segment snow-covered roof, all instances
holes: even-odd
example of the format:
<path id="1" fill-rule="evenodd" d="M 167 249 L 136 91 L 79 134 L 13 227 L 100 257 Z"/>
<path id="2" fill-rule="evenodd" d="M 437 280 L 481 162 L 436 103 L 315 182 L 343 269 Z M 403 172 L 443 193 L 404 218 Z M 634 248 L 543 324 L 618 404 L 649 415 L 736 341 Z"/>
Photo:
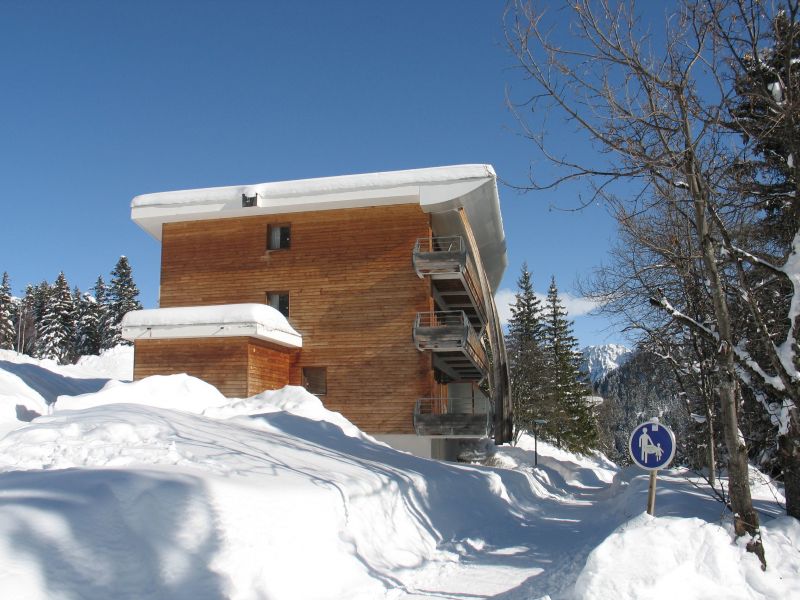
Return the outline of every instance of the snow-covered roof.
<path id="1" fill-rule="evenodd" d="M 493 290 L 497 287 L 507 264 L 505 239 L 496 184 L 496 175 L 491 165 L 472 164 L 341 176 L 245 185 L 163 192 L 136 196 L 131 203 L 132 219 L 160 242 L 163 223 L 286 213 L 418 203 L 425 212 L 437 215 L 464 207 L 474 232 L 477 244 Z M 255 206 L 242 207 L 242 195 L 255 199 Z M 443 231 L 440 235 L 450 235 L 458 232 Z"/>
<path id="2" fill-rule="evenodd" d="M 206 306 L 163 308 L 132 311 L 124 316 L 122 323 L 122 335 L 126 340 L 228 337 L 249 336 L 289 347 L 298 348 L 302 347 L 302 337 L 278 310 L 268 305 L 253 303 Z"/>

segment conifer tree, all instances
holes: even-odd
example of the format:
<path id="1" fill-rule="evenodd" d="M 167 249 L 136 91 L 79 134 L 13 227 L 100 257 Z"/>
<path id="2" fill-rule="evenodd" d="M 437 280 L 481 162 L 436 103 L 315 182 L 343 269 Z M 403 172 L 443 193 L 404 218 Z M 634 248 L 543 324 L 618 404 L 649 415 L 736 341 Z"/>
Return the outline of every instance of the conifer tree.
<path id="1" fill-rule="evenodd" d="M 73 293 L 73 300 L 75 308 L 75 320 L 76 326 L 73 351 L 73 359 L 77 359 L 81 356 L 95 354 L 99 354 L 99 344 L 95 343 L 97 331 L 95 302 L 91 294 L 82 292 L 75 286 Z"/>
<path id="2" fill-rule="evenodd" d="M 543 350 L 548 378 L 543 403 L 546 408 L 544 432 L 555 440 L 558 445 L 571 451 L 585 453 L 595 446 L 597 436 L 596 426 L 591 410 L 586 399 L 590 395 L 590 391 L 580 371 L 580 354 L 577 340 L 573 334 L 573 326 L 561 301 L 554 278 L 552 278 L 544 308 L 544 339 Z"/>
<path id="3" fill-rule="evenodd" d="M 138 300 L 139 291 L 132 277 L 132 271 L 127 257 L 121 256 L 111 274 L 112 278 L 108 293 L 109 298 L 108 303 L 111 335 L 106 348 L 118 344 L 130 344 L 121 337 L 121 320 L 128 311 L 142 309 L 141 304 Z"/>
<path id="4" fill-rule="evenodd" d="M 107 289 L 103 277 L 99 276 L 92 290 L 92 294 L 84 293 L 81 298 L 79 314 L 80 344 L 80 355 L 87 355 L 99 354 L 102 349 L 113 346 L 113 331 L 110 326 L 109 309 L 107 301 Z"/>
<path id="5" fill-rule="evenodd" d="M 512 316 L 509 320 L 506 342 L 512 382 L 515 430 L 519 432 L 532 430 L 535 426 L 535 420 L 543 418 L 543 408 L 541 401 L 544 370 L 542 350 L 543 334 L 543 326 L 541 320 L 541 303 L 534 293 L 530 272 L 527 267 L 527 263 L 523 263 L 520 276 L 517 282 L 518 291 L 515 296 L 515 303 L 511 307 Z"/>
<path id="6" fill-rule="evenodd" d="M 42 321 L 46 308 L 50 301 L 51 285 L 45 280 L 36 285 L 27 284 L 25 296 L 20 306 L 16 324 L 18 343 L 18 351 L 33 356 L 38 356 L 38 337 Z"/>
<path id="7" fill-rule="evenodd" d="M 32 310 L 34 318 L 37 324 L 41 322 L 47 307 L 50 302 L 50 298 L 52 290 L 51 285 L 45 280 L 44 280 L 32 288 Z"/>
<path id="8" fill-rule="evenodd" d="M 14 349 L 16 335 L 13 323 L 14 309 L 11 294 L 11 288 L 8 273 L 4 271 L 0 285 L 0 349 Z"/>
<path id="9" fill-rule="evenodd" d="M 15 324 L 17 340 L 16 350 L 21 353 L 30 355 L 34 354 L 36 321 L 34 314 L 34 285 L 28 284 L 25 290 L 25 294 L 18 308 Z"/>
<path id="10" fill-rule="evenodd" d="M 62 364 L 70 361 L 73 357 L 74 342 L 76 325 L 75 320 L 75 308 L 72 295 L 64 273 L 60 272 L 49 296 L 49 301 L 45 306 L 38 331 L 36 346 L 36 355 L 41 358 L 51 358 Z"/>

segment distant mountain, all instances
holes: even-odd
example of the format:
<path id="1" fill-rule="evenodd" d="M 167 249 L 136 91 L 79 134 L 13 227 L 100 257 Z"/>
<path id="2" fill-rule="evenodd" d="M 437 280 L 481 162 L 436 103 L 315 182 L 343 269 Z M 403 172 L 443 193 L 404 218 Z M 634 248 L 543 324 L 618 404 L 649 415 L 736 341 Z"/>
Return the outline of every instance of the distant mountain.
<path id="1" fill-rule="evenodd" d="M 581 371 L 588 374 L 590 380 L 593 385 L 599 382 L 611 372 L 623 364 L 630 358 L 632 351 L 627 347 L 617 344 L 606 344 L 600 345 L 587 346 L 582 350 Z"/>

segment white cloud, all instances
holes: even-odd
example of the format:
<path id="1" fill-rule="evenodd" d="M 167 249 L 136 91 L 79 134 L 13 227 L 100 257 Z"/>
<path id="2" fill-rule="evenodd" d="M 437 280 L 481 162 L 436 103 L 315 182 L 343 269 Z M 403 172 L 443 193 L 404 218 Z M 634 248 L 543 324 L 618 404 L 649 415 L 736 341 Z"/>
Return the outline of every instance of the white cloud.
<path id="1" fill-rule="evenodd" d="M 571 318 L 585 315 L 599 306 L 598 302 L 586 298 L 573 296 L 568 293 L 561 293 L 560 297 L 565 308 Z M 544 298 L 545 296 L 541 294 L 540 298 Z"/>
<path id="2" fill-rule="evenodd" d="M 506 325 L 511 317 L 511 312 L 510 307 L 515 301 L 515 291 L 508 289 L 499 289 L 495 295 L 495 303 L 497 307 L 499 317 L 502 325 Z"/>
<path id="3" fill-rule="evenodd" d="M 559 295 L 563 305 L 567 311 L 570 318 L 580 317 L 588 313 L 600 305 L 596 302 L 586 298 L 576 297 L 568 293 L 562 292 Z M 495 302 L 497 306 L 499 316 L 502 324 L 506 325 L 511 316 L 510 306 L 515 302 L 515 291 L 507 288 L 498 290 L 495 296 Z M 546 294 L 536 292 L 536 295 L 543 303 L 546 299 Z"/>

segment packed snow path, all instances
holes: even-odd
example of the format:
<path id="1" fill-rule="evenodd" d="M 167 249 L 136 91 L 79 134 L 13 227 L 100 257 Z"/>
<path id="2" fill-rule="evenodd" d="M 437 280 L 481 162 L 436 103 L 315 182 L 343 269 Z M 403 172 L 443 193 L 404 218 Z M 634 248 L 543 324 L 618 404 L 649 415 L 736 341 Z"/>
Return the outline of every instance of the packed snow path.
<path id="1" fill-rule="evenodd" d="M 578 457 L 544 444 L 543 456 L 539 455 L 538 466 L 533 466 L 532 438 L 523 438 L 520 448 L 503 448 L 498 455 L 505 466 L 529 473 L 535 494 L 534 506 L 526 506 L 527 521 L 535 536 L 527 549 L 518 556 L 542 569 L 517 587 L 494 597 L 503 600 L 539 598 L 548 595 L 554 600 L 558 598 L 590 597 L 573 589 L 590 553 L 614 531 L 632 519 L 638 518 L 643 525 L 650 519 L 644 514 L 648 492 L 649 474 L 635 466 L 621 469 L 599 457 Z M 721 523 L 729 519 L 722 505 L 714 499 L 705 481 L 681 469 L 659 472 L 656 507 L 656 517 L 676 517 L 700 519 L 709 523 Z M 635 561 L 624 566 L 629 572 L 640 570 L 652 578 L 654 571 L 648 563 L 657 553 L 645 546 L 638 548 L 623 548 L 615 559 L 624 565 L 626 557 Z M 772 487 L 757 484 L 756 506 L 766 524 L 784 514 Z M 678 540 L 690 561 L 695 550 L 688 540 Z M 597 598 L 628 597 L 611 594 L 609 589 L 601 587 L 595 593 Z M 662 543 L 671 552 L 675 540 L 665 539 L 659 542 L 655 531 L 651 543 Z M 727 596 L 723 593 L 716 597 L 749 598 L 749 595 Z M 673 590 L 661 590 L 668 593 L 667 597 L 675 597 Z M 596 574 L 583 572 L 586 579 Z M 754 558 L 752 568 L 759 568 Z M 514 498 L 521 504 L 524 498 Z M 675 566 L 667 563 L 667 570 Z M 699 555 L 695 561 L 703 562 Z"/>
<path id="2" fill-rule="evenodd" d="M 681 598 L 787 598 L 800 586 L 799 529 L 796 521 L 782 517 L 776 490 L 766 485 L 755 494 L 764 519 L 769 572 L 761 573 L 756 559 L 731 542 L 721 505 L 676 471 L 661 476 L 655 520 L 642 515 L 647 495 L 647 475 L 639 470 L 618 468 L 601 457 L 580 458 L 540 443 L 539 467 L 533 467 L 532 439 L 524 438 L 520 447 L 499 449 L 491 467 L 450 464 L 413 457 L 379 444 L 298 387 L 231 402 L 205 383 L 186 376 L 170 376 L 128 384 L 110 381 L 100 392 L 58 399 L 55 414 L 17 425 L 0 443 L 0 598 L 270 598 L 281 599 L 326 598 L 502 598 L 656 598 L 679 590 Z M 661 554 L 648 547 L 655 535 L 661 540 Z"/>

